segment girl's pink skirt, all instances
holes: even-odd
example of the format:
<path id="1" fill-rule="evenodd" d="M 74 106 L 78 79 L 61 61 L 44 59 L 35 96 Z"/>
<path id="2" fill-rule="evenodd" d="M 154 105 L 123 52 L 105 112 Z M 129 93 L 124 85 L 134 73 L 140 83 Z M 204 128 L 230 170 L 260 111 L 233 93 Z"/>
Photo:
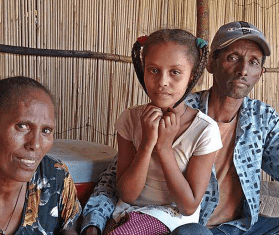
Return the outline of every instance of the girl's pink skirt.
<path id="1" fill-rule="evenodd" d="M 119 223 L 117 223 L 112 219 L 110 219 L 107 223 L 103 233 L 105 235 L 165 235 L 170 233 L 170 231 L 162 222 L 155 218 L 146 214 L 145 214 L 138 212 L 130 212 L 132 213 L 128 213 L 122 218 L 121 219 Z"/>

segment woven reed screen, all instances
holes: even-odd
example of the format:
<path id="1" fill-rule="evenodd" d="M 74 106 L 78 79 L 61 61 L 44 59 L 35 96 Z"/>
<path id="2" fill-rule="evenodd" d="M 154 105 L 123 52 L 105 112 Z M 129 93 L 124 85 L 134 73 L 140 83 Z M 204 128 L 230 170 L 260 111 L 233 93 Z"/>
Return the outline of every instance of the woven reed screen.
<path id="1" fill-rule="evenodd" d="M 195 34 L 196 24 L 196 1 L 192 0 L 42 0 L 0 0 L 0 44 L 47 49 L 90 51 L 130 56 L 131 47 L 137 37 L 161 28 L 183 28 Z M 132 105 L 144 103 L 148 101 L 134 74 L 132 64 L 99 59 L 71 58 L 22 55 L 0 53 L 0 79 L 10 76 L 22 75 L 34 78 L 46 85 L 57 98 L 57 117 L 56 138 L 78 139 L 92 141 L 116 147 L 116 135 L 113 124 L 115 120 L 124 109 Z M 270 104 L 279 111 L 278 83 L 279 51 L 279 0 L 209 0 L 210 41 L 221 24 L 236 20 L 245 20 L 254 24 L 264 32 L 271 46 L 272 54 L 265 64 L 268 70 L 252 92 L 251 97 L 259 99 Z M 194 90 L 208 89 L 212 83 L 212 77 L 206 72 L 203 80 Z"/>
<path id="2" fill-rule="evenodd" d="M 45 1 L 27 0 L 1 0 L 0 5 L 1 16 L 0 21 L 0 43 L 2 44 L 35 48 L 69 50 L 89 51 L 109 53 L 130 56 L 131 48 L 133 43 L 139 35 L 143 35 L 164 27 L 180 27 L 195 33 L 196 22 L 195 9 L 195 1 L 175 0 L 148 0 L 49 0 Z M 63 138 L 87 140 L 114 146 L 116 141 L 116 134 L 113 126 L 116 119 L 123 110 L 132 105 L 147 102 L 147 97 L 139 85 L 134 73 L 132 64 L 105 60 L 74 58 L 62 58 L 35 56 L 27 56 L 1 53 L 0 58 L 0 78 L 18 75 L 30 76 L 47 85 L 56 97 L 57 101 L 57 119 L 56 138 Z"/>

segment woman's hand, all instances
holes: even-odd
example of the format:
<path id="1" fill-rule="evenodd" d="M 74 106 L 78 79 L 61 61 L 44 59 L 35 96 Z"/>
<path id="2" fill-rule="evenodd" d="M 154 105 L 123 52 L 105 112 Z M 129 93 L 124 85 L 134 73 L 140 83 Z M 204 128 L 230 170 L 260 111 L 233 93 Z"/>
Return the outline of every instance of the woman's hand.
<path id="1" fill-rule="evenodd" d="M 143 111 L 142 115 L 141 115 L 142 135 L 142 144 L 147 145 L 152 148 L 156 145 L 158 138 L 158 129 L 160 121 L 163 116 L 163 113 L 161 109 L 157 107 L 150 104 L 148 104 Z"/>
<path id="2" fill-rule="evenodd" d="M 179 130 L 180 126 L 180 117 L 177 113 L 173 108 L 169 108 L 169 110 L 160 120 L 158 130 L 158 138 L 156 146 L 156 150 L 159 151 L 166 148 L 172 148 L 172 145 Z"/>

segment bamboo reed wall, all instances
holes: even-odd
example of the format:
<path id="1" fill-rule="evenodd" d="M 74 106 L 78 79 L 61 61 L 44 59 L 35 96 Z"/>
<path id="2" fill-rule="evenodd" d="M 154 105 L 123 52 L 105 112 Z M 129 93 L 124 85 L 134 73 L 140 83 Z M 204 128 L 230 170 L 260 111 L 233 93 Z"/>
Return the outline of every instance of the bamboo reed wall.
<path id="1" fill-rule="evenodd" d="M 35 48 L 100 52 L 126 56 L 130 56 L 131 47 L 137 37 L 161 28 L 182 28 L 196 34 L 196 1 L 192 0 L 0 0 L 0 44 Z M 116 147 L 116 135 L 113 125 L 116 119 L 123 110 L 132 105 L 144 103 L 148 100 L 137 80 L 131 63 L 118 62 L 100 59 L 51 57 L 41 56 L 20 55 L 0 53 L 0 79 L 10 76 L 22 75 L 34 78 L 46 85 L 57 98 L 57 117 L 56 138 L 78 139 L 92 141 Z M 272 54 L 267 60 L 266 65 L 268 70 L 252 92 L 250 97 L 259 99 L 270 104 L 279 111 L 278 83 L 279 75 L 279 0 L 209 0 L 209 38 L 212 39 L 219 26 L 227 22 L 237 20 L 243 20 L 251 22 L 264 32 L 271 46 Z M 194 90 L 208 89 L 212 83 L 212 77 L 206 72 L 202 81 Z"/>
<path id="2" fill-rule="evenodd" d="M 160 28 L 173 27 L 181 27 L 195 33 L 196 18 L 194 13 L 196 5 L 195 1 L 174 0 L 151 1 L 133 0 L 59 0 L 52 1 L 19 0 L 0 0 L 0 7 L 1 14 L 0 23 L 0 44 L 47 49 L 74 50 L 99 52 L 130 56 L 131 46 L 139 35 L 147 34 Z M 27 56 L 1 53 L 0 58 L 0 78 L 18 75 L 30 76 L 47 85 L 53 93 L 57 99 L 57 119 L 56 138 L 78 139 L 92 141 L 109 145 L 115 147 L 116 138 L 113 124 L 115 120 L 124 109 L 132 105 L 147 102 L 147 98 L 136 78 L 131 63 L 126 63 L 103 60 L 78 58 L 61 58 L 37 56 Z"/>

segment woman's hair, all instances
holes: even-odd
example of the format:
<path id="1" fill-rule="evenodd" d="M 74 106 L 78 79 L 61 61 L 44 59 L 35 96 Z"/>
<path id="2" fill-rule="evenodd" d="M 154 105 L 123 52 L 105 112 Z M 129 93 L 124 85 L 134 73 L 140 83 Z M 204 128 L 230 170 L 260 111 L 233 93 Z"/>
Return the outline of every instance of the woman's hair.
<path id="1" fill-rule="evenodd" d="M 12 106 L 17 99 L 21 96 L 28 93 L 31 90 L 40 90 L 45 92 L 50 97 L 53 104 L 55 105 L 54 99 L 49 90 L 44 86 L 40 83 L 33 79 L 26 77 L 20 76 L 16 76 L 18 77 L 11 77 L 0 80 L 0 109 L 3 109 Z"/>
<path id="2" fill-rule="evenodd" d="M 163 43 L 173 42 L 186 47 L 185 53 L 186 53 L 189 59 L 193 64 L 193 68 L 191 74 L 193 77 L 188 86 L 183 96 L 174 106 L 174 108 L 180 104 L 187 96 L 191 91 L 198 81 L 202 75 L 207 62 L 208 52 L 208 46 L 199 47 L 197 42 L 197 38 L 193 35 L 185 30 L 177 29 L 163 29 L 154 32 L 147 37 L 142 37 L 137 40 L 134 44 L 132 50 L 132 58 L 135 70 L 139 81 L 146 93 L 147 93 L 144 81 L 144 65 L 145 57 L 148 55 L 150 47 Z"/>

